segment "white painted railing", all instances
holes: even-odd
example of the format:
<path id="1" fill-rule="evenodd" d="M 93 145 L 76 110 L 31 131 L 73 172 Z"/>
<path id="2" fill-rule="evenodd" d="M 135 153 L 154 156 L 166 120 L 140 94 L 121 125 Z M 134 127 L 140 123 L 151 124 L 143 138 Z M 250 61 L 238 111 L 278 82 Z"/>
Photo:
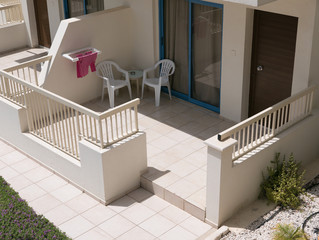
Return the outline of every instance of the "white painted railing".
<path id="1" fill-rule="evenodd" d="M 6 72 L 10 73 L 15 76 L 28 82 L 37 85 L 35 86 L 39 86 L 38 78 L 42 69 L 43 64 L 50 61 L 52 57 L 53 56 L 45 56 L 43 57 L 37 58 L 36 60 L 32 60 L 16 66 L 4 69 Z"/>
<path id="2" fill-rule="evenodd" d="M 10 24 L 22 22 L 24 18 L 23 17 L 21 5 L 20 3 L 12 3 L 12 4 L 4 6 L 0 6 L 0 26 L 8 25 Z"/>
<path id="3" fill-rule="evenodd" d="M 74 157 L 79 159 L 79 152 L 78 143 L 79 139 L 83 138 L 100 147 L 104 148 L 112 144 L 120 141 L 138 132 L 137 106 L 140 101 L 136 99 L 115 108 L 106 111 L 102 113 L 98 113 L 39 87 L 29 83 L 18 77 L 4 71 L 0 71 L 0 96 L 25 108 L 27 113 L 29 132 L 57 148 Z"/>
<path id="4" fill-rule="evenodd" d="M 317 87 L 313 86 L 307 89 L 302 91 L 259 113 L 218 134 L 219 142 L 229 138 L 237 139 L 237 143 L 233 149 L 232 159 L 235 160 L 256 148 L 284 130 L 294 124 L 308 116 L 312 110 L 313 94 Z"/>

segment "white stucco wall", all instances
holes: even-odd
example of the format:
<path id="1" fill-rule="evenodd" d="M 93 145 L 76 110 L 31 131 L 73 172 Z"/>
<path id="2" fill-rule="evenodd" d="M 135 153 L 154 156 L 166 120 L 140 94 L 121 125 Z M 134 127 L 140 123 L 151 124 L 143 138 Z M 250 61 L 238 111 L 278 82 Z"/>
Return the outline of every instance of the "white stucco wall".
<path id="1" fill-rule="evenodd" d="M 35 13 L 33 4 L 33 0 L 21 0 L 22 11 L 24 18 L 24 20 L 26 27 L 28 38 L 28 44 L 26 44 L 30 47 L 34 47 L 38 46 L 38 40 L 36 24 Z"/>
<path id="2" fill-rule="evenodd" d="M 11 26 L 0 27 L 0 53 L 10 51 L 28 46 L 29 41 L 25 23 L 23 22 L 24 23 L 20 23 L 9 25 Z"/>
<path id="3" fill-rule="evenodd" d="M 51 38 L 51 42 L 52 42 L 58 29 L 61 19 L 63 19 L 60 15 L 60 5 L 59 1 L 55 0 L 47 0 L 47 4 L 49 21 L 50 34 Z"/>

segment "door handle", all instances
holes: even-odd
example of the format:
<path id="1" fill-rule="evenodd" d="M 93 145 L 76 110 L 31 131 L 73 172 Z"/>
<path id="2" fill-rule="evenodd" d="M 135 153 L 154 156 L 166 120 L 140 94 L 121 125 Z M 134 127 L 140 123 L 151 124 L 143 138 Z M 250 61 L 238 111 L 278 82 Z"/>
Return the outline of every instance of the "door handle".
<path id="1" fill-rule="evenodd" d="M 258 67 L 257 65 L 257 71 L 260 71 L 258 72 L 263 71 L 263 67 L 264 69 L 263 65 L 259 65 Z"/>

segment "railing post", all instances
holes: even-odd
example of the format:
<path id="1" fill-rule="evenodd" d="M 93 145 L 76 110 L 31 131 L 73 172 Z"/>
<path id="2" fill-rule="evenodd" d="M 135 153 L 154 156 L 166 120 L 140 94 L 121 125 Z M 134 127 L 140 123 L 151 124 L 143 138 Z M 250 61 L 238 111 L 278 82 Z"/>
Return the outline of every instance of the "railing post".
<path id="1" fill-rule="evenodd" d="M 230 184 L 228 184 L 231 180 L 228 175 L 228 174 L 232 168 L 232 157 L 233 147 L 237 142 L 235 139 L 229 138 L 223 141 L 219 141 L 216 136 L 215 136 L 203 142 L 207 145 L 207 168 L 206 213 L 206 220 L 210 223 L 216 227 L 219 227 L 227 218 L 233 214 L 232 203 L 237 199 L 232 199 L 231 194 L 231 189 L 227 189 Z"/>

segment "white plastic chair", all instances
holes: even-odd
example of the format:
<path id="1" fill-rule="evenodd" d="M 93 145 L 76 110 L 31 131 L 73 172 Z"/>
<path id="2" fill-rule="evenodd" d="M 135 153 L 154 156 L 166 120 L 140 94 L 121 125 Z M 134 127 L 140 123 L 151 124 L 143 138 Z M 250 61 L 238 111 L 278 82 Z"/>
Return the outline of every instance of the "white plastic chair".
<path id="1" fill-rule="evenodd" d="M 130 99 L 132 99 L 131 87 L 130 82 L 128 71 L 126 71 L 120 68 L 119 65 L 112 61 L 103 61 L 98 64 L 96 68 L 96 74 L 103 79 L 102 95 L 101 100 L 103 103 L 104 95 L 104 89 L 107 88 L 109 97 L 110 107 L 113 108 L 114 106 L 114 92 L 119 89 L 123 87 L 127 86 L 128 88 Z M 114 79 L 113 70 L 112 71 L 112 66 L 114 66 L 117 70 L 125 75 L 125 80 L 118 80 Z"/>
<path id="2" fill-rule="evenodd" d="M 163 59 L 156 63 L 154 66 L 143 71 L 142 93 L 141 99 L 142 97 L 143 99 L 144 89 L 144 85 L 146 85 L 154 88 L 155 92 L 155 106 L 159 107 L 160 103 L 160 96 L 161 86 L 166 86 L 168 89 L 170 100 L 171 98 L 171 92 L 169 80 L 169 76 L 173 74 L 175 70 L 175 66 L 174 62 L 168 59 Z M 159 76 L 158 78 L 147 78 L 147 72 L 153 71 L 158 67 L 160 67 L 160 71 Z"/>

